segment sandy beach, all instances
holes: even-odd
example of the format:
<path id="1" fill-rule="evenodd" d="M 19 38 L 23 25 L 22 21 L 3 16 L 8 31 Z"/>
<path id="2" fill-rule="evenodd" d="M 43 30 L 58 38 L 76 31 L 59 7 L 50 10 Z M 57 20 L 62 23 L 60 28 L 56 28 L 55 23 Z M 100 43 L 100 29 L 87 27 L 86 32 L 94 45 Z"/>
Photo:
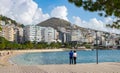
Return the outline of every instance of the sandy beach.
<path id="1" fill-rule="evenodd" d="M 9 62 L 9 58 L 15 55 L 23 53 L 32 52 L 48 52 L 52 51 L 50 52 L 55 51 L 63 51 L 63 49 L 50 49 L 48 50 L 22 50 L 6 51 L 0 51 L 0 52 L 5 53 L 7 53 L 3 55 L 5 56 L 1 56 L 0 59 L 0 73 L 120 73 L 120 63 L 101 63 L 97 64 L 93 63 L 79 64 L 75 65 L 63 64 L 57 65 L 59 64 L 55 65 L 44 65 L 28 66 L 22 66 L 14 65 Z M 9 51 L 9 55 L 8 53 Z"/>

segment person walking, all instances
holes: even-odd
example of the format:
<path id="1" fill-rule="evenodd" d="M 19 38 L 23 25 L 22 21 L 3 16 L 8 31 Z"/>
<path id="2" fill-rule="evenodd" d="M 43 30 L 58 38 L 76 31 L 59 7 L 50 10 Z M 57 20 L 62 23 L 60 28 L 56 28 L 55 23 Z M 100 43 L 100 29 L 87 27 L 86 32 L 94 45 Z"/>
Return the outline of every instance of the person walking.
<path id="1" fill-rule="evenodd" d="M 73 54 L 74 64 L 76 64 L 77 54 L 75 50 Z"/>
<path id="2" fill-rule="evenodd" d="M 68 63 L 73 64 L 73 53 L 72 49 L 69 53 L 69 60 L 70 62 Z"/>

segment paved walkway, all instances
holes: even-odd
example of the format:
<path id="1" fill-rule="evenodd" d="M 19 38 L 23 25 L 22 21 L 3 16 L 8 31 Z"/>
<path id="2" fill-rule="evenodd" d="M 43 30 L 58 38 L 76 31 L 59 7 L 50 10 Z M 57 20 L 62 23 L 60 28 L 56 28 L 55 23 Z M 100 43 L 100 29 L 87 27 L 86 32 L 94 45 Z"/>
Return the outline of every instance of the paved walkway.
<path id="1" fill-rule="evenodd" d="M 84 64 L 70 65 L 65 64 L 67 65 L 46 65 L 32 66 L 14 66 L 0 67 L 0 73 L 120 73 L 120 63 L 99 63 L 101 64 L 96 65 L 98 64 Z"/>

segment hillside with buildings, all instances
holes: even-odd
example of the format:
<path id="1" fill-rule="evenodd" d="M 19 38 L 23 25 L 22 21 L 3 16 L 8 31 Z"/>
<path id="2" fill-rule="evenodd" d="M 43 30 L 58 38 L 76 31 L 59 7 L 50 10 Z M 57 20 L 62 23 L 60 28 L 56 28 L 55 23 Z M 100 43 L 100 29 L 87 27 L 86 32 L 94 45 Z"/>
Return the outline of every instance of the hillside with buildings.
<path id="1" fill-rule="evenodd" d="M 119 45 L 120 43 L 119 38 L 120 40 L 120 35 L 112 33 L 105 32 L 99 31 L 96 32 L 96 30 L 85 28 L 78 26 L 67 21 L 62 19 L 56 18 L 51 18 L 40 23 L 36 25 L 27 25 L 23 27 L 19 26 L 19 24 L 15 22 L 15 21 L 5 17 L 1 18 L 0 17 L 0 22 L 2 30 L 0 32 L 0 36 L 5 38 L 7 40 L 13 43 L 19 43 L 17 44 L 22 45 L 22 49 L 23 47 L 26 48 L 43 48 L 43 46 L 47 48 L 50 47 L 47 45 L 51 45 L 55 47 L 57 46 L 61 47 L 60 43 L 66 47 L 68 47 L 66 46 L 72 47 L 76 45 L 79 47 L 80 46 L 86 46 L 88 48 L 92 48 L 90 47 L 96 44 L 96 40 L 98 41 L 97 44 L 99 44 L 101 46 L 110 46 Z M 21 46 L 19 46 L 17 47 L 21 48 Z M 46 46 L 45 44 L 46 42 Z M 56 44 L 57 43 L 59 44 Z M 25 45 L 26 44 L 28 45 Z"/>
<path id="2" fill-rule="evenodd" d="M 7 24 L 14 25 L 19 27 L 23 27 L 24 25 L 19 23 L 12 19 L 5 16 L 0 15 L 0 25 L 9 25 Z"/>
<path id="3" fill-rule="evenodd" d="M 3 37 L 7 40 L 11 42 L 15 42 L 18 43 L 22 42 L 23 34 L 23 25 L 19 23 L 16 22 L 16 21 L 4 16 L 0 15 L 0 28 L 1 26 L 0 36 Z"/>

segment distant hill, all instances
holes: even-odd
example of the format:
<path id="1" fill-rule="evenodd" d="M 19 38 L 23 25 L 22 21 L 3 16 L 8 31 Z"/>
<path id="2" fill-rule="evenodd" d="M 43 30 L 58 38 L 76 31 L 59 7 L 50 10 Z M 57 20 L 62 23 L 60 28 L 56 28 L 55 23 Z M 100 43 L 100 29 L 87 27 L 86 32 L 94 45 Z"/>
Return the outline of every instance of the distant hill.
<path id="1" fill-rule="evenodd" d="M 0 15 L 0 21 L 4 21 L 6 25 L 7 24 L 12 24 L 16 26 L 23 27 L 24 27 L 24 25 L 16 22 L 16 21 L 12 19 L 5 16 Z"/>
<path id="2" fill-rule="evenodd" d="M 63 19 L 52 17 L 54 18 L 51 18 L 36 25 L 46 27 L 52 27 L 56 29 L 58 29 L 58 27 L 65 27 L 66 29 L 71 27 L 71 23 Z"/>

